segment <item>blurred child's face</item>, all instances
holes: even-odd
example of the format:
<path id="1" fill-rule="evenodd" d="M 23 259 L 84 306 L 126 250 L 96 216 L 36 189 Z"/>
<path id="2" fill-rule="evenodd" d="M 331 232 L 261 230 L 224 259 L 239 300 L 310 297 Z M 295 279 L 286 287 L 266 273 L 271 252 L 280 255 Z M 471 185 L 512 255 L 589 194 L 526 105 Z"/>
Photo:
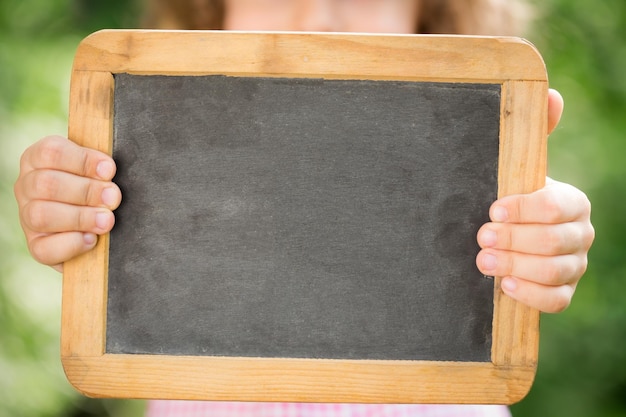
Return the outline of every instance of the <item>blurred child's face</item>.
<path id="1" fill-rule="evenodd" d="M 405 33 L 414 33 L 417 25 L 417 10 L 419 0 L 225 0 L 226 10 L 224 28 L 228 30 L 263 30 L 286 31 L 325 31 L 348 32 Z"/>

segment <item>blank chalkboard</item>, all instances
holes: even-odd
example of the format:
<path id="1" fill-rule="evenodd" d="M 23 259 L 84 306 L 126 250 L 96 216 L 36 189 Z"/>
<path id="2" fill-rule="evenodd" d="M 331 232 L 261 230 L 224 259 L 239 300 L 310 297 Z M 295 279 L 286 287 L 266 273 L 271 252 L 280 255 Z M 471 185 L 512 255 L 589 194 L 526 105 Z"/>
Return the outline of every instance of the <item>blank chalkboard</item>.
<path id="1" fill-rule="evenodd" d="M 475 266 L 477 229 L 488 220 L 489 205 L 496 199 L 499 132 L 500 85 L 379 81 L 288 79 L 281 78 L 144 76 L 120 74 L 115 77 L 115 106 L 113 154 L 119 169 L 116 179 L 125 197 L 111 235 L 107 322 L 107 352 L 226 356 L 489 361 L 490 357 L 494 281 L 482 276 Z"/>
<path id="2" fill-rule="evenodd" d="M 124 194 L 113 231 L 102 238 L 96 251 L 67 264 L 64 285 L 64 366 L 73 384 L 90 395 L 130 397 L 296 401 L 419 402 L 513 402 L 530 387 L 536 361 L 537 313 L 500 294 L 498 278 L 483 276 L 475 266 L 477 230 L 488 220 L 489 205 L 500 195 L 537 189 L 545 174 L 545 120 L 532 105 L 545 112 L 546 81 L 541 69 L 518 68 L 500 39 L 477 38 L 203 32 L 108 31 L 87 38 L 77 54 L 72 81 L 70 138 L 76 140 L 103 129 L 99 139 L 85 145 L 111 152 L 119 168 L 115 180 Z M 389 62 L 371 65 L 372 50 L 386 50 Z M 537 53 L 524 41 L 507 39 L 512 47 Z M 476 53 L 485 61 L 482 72 L 468 64 Z M 420 65 L 425 50 L 438 67 Z M 257 59 L 261 42 L 272 63 Z M 96 53 L 101 60 L 95 64 L 85 57 Z M 236 60 L 251 55 L 249 67 Z M 201 49 L 209 41 L 222 47 Z M 329 54 L 330 43 L 340 50 Z"/>

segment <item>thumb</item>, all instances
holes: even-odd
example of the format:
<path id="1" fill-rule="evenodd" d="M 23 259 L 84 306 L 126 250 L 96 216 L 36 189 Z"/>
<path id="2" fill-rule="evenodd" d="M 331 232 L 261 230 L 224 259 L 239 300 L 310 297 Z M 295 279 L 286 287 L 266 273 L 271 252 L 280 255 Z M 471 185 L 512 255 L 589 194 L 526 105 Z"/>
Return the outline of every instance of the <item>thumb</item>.
<path id="1" fill-rule="evenodd" d="M 555 129 L 559 122 L 562 115 L 564 106 L 564 102 L 563 98 L 560 93 L 556 90 L 550 88 L 548 95 L 548 135 Z"/>

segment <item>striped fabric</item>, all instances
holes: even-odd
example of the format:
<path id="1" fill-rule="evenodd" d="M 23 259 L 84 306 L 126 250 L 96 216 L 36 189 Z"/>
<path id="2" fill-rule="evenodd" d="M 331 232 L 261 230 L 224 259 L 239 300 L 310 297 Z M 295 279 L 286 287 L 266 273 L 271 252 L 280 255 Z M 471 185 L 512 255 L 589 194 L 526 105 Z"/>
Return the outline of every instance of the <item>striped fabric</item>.
<path id="1" fill-rule="evenodd" d="M 149 402 L 146 417 L 511 417 L 508 407 L 500 406 L 472 405 L 377 405 L 343 404 L 282 403 L 248 403 L 224 402 L 171 401 L 158 400 Z"/>

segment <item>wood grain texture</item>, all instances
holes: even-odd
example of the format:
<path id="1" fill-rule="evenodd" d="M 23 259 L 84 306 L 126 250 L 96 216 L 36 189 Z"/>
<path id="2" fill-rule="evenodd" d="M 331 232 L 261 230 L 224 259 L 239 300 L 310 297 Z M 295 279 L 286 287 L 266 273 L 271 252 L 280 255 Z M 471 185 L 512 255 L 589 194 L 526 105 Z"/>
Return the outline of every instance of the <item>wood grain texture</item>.
<path id="1" fill-rule="evenodd" d="M 409 35 L 368 35 L 312 33 L 264 33 L 205 31 L 101 31 L 87 38 L 80 44 L 74 65 L 74 70 L 97 71 L 106 68 L 115 73 L 124 72 L 135 74 L 213 74 L 340 78 L 399 79 L 407 80 L 497 82 L 503 80 L 546 80 L 545 67 L 536 50 L 526 41 L 516 38 Z"/>
<path id="2" fill-rule="evenodd" d="M 534 375 L 534 367 L 496 367 L 484 363 L 381 361 L 351 361 L 288 359 L 199 357 L 156 357 L 149 355 L 106 355 L 99 357 L 65 358 L 64 366 L 76 385 L 84 394 L 116 398 L 132 396 L 136 398 L 170 398 L 263 401 L 327 402 L 385 403 L 450 403 L 459 404 L 492 403 L 513 403 L 522 398 L 527 391 Z"/>
<path id="3" fill-rule="evenodd" d="M 508 81 L 503 84 L 501 118 L 500 165 L 499 174 L 499 197 L 515 194 L 527 193 L 537 190 L 544 185 L 547 172 L 547 103 L 548 86 L 546 82 L 528 81 Z M 519 303 L 504 295 L 500 289 L 500 278 L 495 280 L 494 342 L 492 349 L 492 361 L 497 364 L 509 364 L 535 366 L 538 358 L 539 312 Z"/>
<path id="4" fill-rule="evenodd" d="M 101 354 L 104 348 L 106 309 L 106 281 L 108 262 L 109 234 L 100 237 L 94 250 L 88 252 L 66 263 L 64 269 L 62 316 L 61 353 L 62 357 L 77 355 L 94 355 Z M 77 143 L 110 154 L 112 145 L 113 91 L 113 75 L 108 72 L 84 72 L 76 71 L 72 73 L 68 137 Z"/>
<path id="5" fill-rule="evenodd" d="M 207 74 L 354 79 L 463 82 L 488 82 L 502 85 L 501 150 L 499 169 L 499 196 L 532 191 L 542 186 L 545 176 L 547 110 L 547 79 L 543 62 L 534 47 L 522 40 L 513 38 L 477 38 L 450 36 L 377 35 L 152 31 L 101 31 L 85 39 L 78 48 L 73 69 L 70 102 L 69 138 L 82 145 L 111 153 L 113 74 L 126 72 L 136 74 L 193 75 Z M 501 293 L 496 279 L 492 363 L 278 359 L 106 354 L 104 349 L 107 293 L 108 236 L 102 236 L 95 250 L 65 264 L 64 272 L 61 354 L 64 368 L 70 382 L 85 395 L 107 397 L 282 401 L 403 403 L 512 403 L 521 399 L 530 389 L 536 368 L 539 313 L 515 302 Z"/>

